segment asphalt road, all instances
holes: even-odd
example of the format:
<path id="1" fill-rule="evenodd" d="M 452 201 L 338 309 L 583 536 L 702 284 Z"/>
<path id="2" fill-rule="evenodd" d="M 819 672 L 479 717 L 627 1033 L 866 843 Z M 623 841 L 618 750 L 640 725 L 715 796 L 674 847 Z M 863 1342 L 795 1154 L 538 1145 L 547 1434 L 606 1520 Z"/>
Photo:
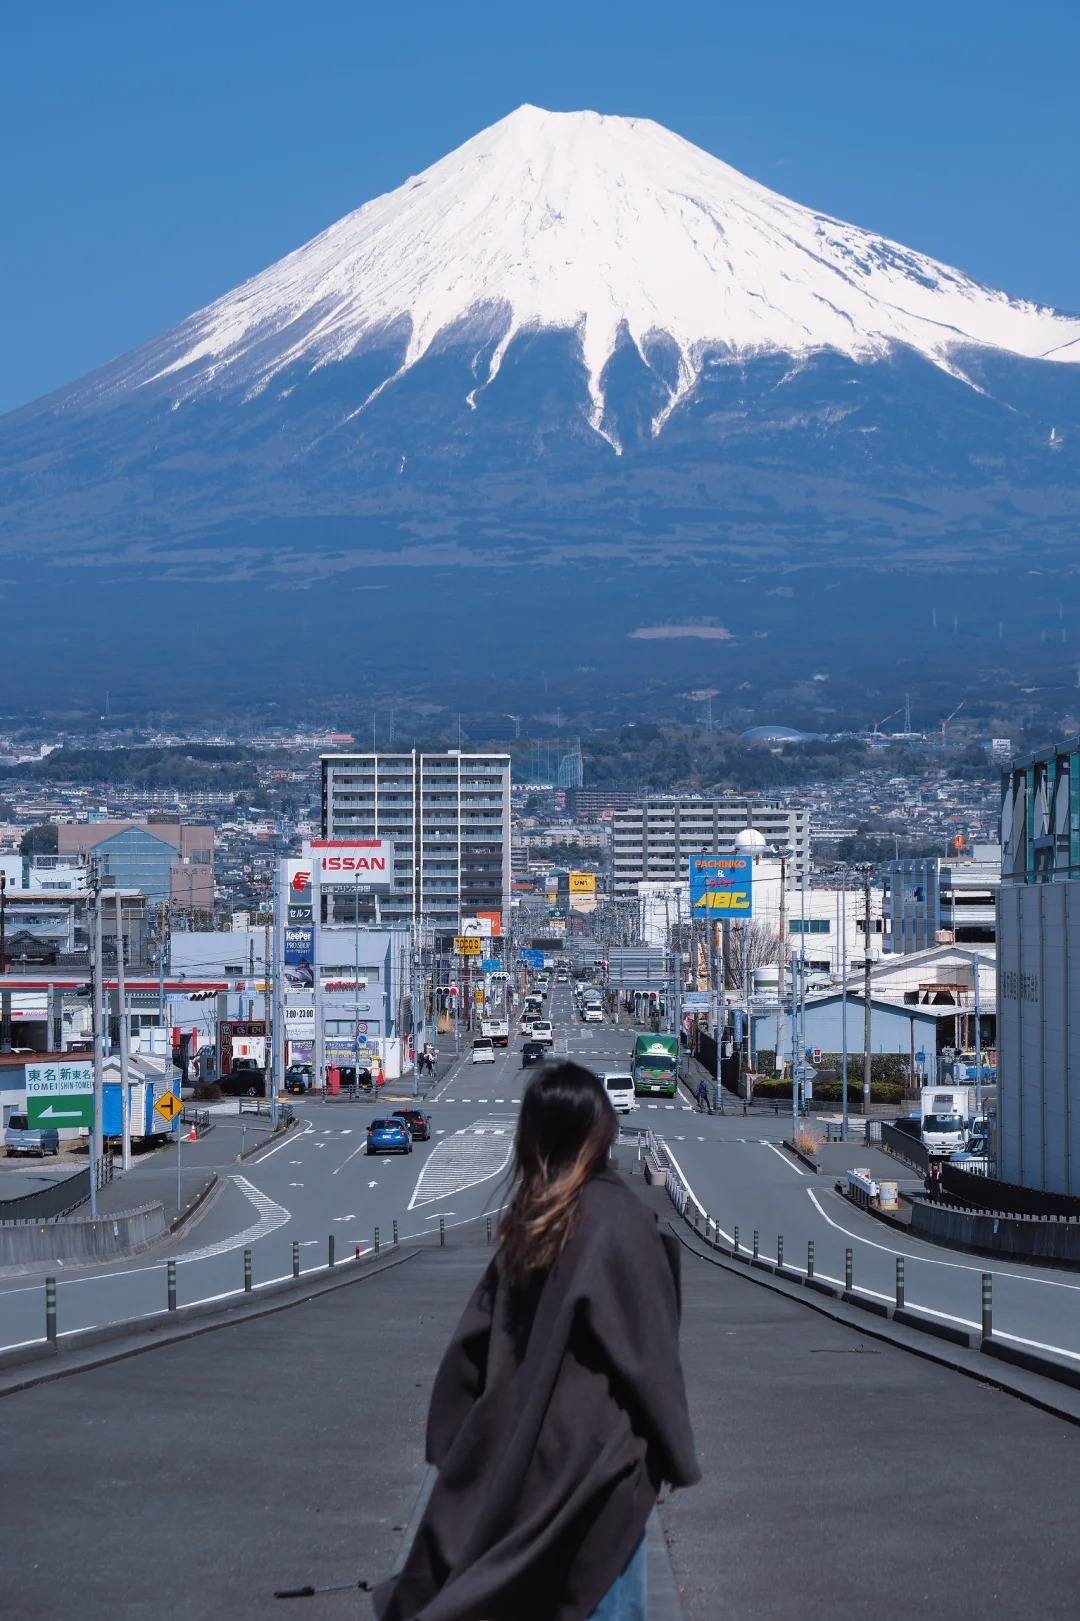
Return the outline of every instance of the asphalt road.
<path id="1" fill-rule="evenodd" d="M 521 1037 L 516 1034 L 492 1064 L 475 1064 L 467 1038 L 424 1104 L 433 1119 L 433 1138 L 404 1156 L 366 1155 L 366 1124 L 374 1114 L 390 1112 L 393 1102 L 312 1100 L 301 1105 L 298 1128 L 243 1164 L 224 1163 L 220 1189 L 180 1236 L 142 1258 L 82 1269 L 56 1267 L 60 1334 L 164 1310 L 167 1258 L 177 1259 L 179 1304 L 219 1298 L 242 1287 L 242 1251 L 251 1247 L 255 1285 L 290 1275 L 293 1242 L 299 1243 L 303 1271 L 325 1264 L 328 1235 L 335 1235 L 338 1258 L 371 1248 L 376 1227 L 387 1244 L 396 1219 L 402 1239 L 432 1232 L 441 1216 L 448 1226 L 473 1222 L 498 1209 L 505 1196 L 518 1105 L 530 1072 L 520 1065 Z M 650 1128 L 664 1139 L 700 1204 L 748 1246 L 757 1227 L 763 1254 L 775 1255 L 777 1234 L 784 1234 L 786 1262 L 805 1266 L 807 1240 L 814 1240 L 817 1273 L 842 1282 L 845 1247 L 854 1249 L 854 1283 L 885 1298 L 893 1298 L 896 1255 L 905 1255 L 908 1304 L 977 1330 L 982 1271 L 994 1275 L 995 1334 L 1080 1361 L 1080 1283 L 1059 1270 L 990 1262 L 905 1237 L 850 1206 L 832 1191 L 836 1173 L 847 1163 L 895 1175 L 895 1163 L 857 1145 L 830 1149 L 832 1172 L 815 1177 L 781 1148 L 787 1121 L 770 1115 L 701 1116 L 685 1091 L 673 1100 L 643 1100 L 621 1121 L 626 1129 Z M 569 1056 L 596 1070 L 628 1067 L 635 1031 L 627 1026 L 582 1024 L 573 1012 L 569 987 L 556 985 L 550 1002 L 557 1056 Z M 41 1275 L 0 1279 L 0 1351 L 42 1337 L 44 1308 Z"/>

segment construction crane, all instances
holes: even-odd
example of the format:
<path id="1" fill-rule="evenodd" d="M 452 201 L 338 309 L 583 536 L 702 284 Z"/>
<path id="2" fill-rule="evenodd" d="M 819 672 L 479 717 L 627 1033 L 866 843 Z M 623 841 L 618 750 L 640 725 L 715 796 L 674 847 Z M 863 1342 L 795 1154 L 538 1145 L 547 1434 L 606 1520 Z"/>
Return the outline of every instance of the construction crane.
<path id="1" fill-rule="evenodd" d="M 871 735 L 876 738 L 879 734 L 879 728 L 887 721 L 899 714 L 904 706 L 899 706 L 873 725 Z"/>
<path id="2" fill-rule="evenodd" d="M 941 721 L 940 725 L 941 739 L 941 745 L 944 747 L 946 740 L 947 727 L 964 706 L 966 700 L 962 700 L 951 713 Z"/>

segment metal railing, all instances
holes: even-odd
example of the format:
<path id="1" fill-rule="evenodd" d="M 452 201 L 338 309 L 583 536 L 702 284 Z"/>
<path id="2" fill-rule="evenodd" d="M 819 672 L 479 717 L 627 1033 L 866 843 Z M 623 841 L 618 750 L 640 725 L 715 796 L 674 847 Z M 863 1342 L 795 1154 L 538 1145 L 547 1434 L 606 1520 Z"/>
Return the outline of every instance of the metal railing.
<path id="1" fill-rule="evenodd" d="M 86 1202 L 90 1196 L 90 1169 L 89 1164 L 70 1176 L 31 1193 L 0 1201 L 0 1223 L 15 1223 L 53 1221 L 61 1219 Z M 113 1156 L 106 1152 L 98 1162 L 96 1187 L 99 1191 L 113 1179 Z"/>

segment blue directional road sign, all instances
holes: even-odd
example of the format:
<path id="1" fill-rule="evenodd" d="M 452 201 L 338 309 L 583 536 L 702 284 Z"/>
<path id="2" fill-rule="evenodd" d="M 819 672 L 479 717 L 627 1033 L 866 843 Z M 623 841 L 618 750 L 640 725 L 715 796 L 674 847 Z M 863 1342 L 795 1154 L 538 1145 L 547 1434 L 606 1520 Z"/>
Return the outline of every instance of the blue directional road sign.
<path id="1" fill-rule="evenodd" d="M 542 950 L 524 949 L 519 952 L 519 960 L 527 967 L 542 969 L 545 965 L 545 955 Z"/>

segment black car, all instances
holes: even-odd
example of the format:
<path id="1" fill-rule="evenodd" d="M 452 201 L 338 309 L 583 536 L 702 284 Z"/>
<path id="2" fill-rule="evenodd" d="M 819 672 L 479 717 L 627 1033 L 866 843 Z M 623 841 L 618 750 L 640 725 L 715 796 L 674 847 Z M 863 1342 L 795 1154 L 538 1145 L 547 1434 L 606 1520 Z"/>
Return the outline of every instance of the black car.
<path id="1" fill-rule="evenodd" d="M 547 1044 L 536 1040 L 526 1040 L 522 1048 L 522 1067 L 526 1067 L 543 1061 L 547 1052 Z"/>
<path id="2" fill-rule="evenodd" d="M 222 1077 L 218 1084 L 222 1094 L 232 1096 L 265 1097 L 265 1069 L 254 1060 L 248 1059 L 238 1059 L 233 1062 L 230 1072 Z"/>
<path id="3" fill-rule="evenodd" d="M 285 1088 L 288 1093 L 302 1095 L 312 1090 L 313 1084 L 313 1072 L 311 1064 L 295 1063 L 289 1065 L 285 1072 Z"/>
<path id="4" fill-rule="evenodd" d="M 426 1141 L 431 1138 L 431 1116 L 418 1109 L 401 1108 L 393 1111 L 393 1118 L 402 1119 L 408 1126 L 413 1140 Z"/>

